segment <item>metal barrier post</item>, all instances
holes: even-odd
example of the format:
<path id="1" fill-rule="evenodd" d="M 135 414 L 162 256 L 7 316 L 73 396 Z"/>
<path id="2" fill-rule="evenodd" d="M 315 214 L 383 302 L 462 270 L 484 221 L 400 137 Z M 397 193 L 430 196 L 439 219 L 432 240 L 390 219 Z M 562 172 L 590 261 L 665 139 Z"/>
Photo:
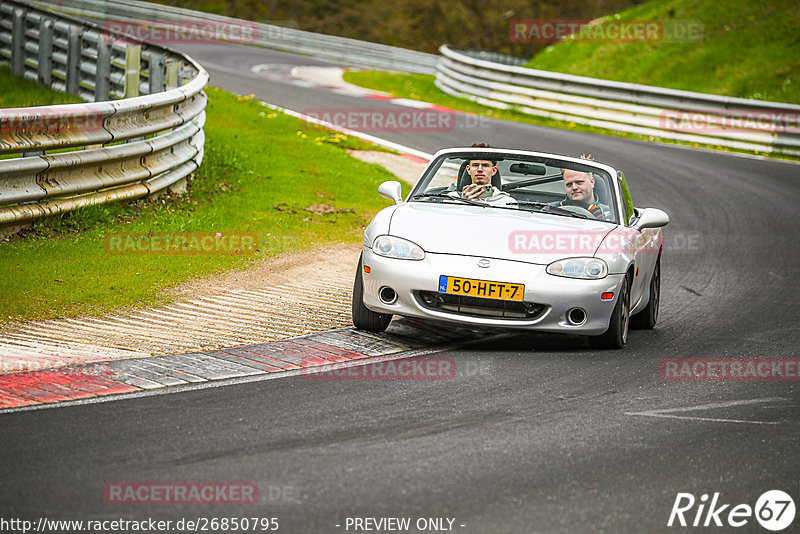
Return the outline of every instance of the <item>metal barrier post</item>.
<path id="1" fill-rule="evenodd" d="M 25 50 L 24 46 L 25 40 L 25 13 L 23 9 L 18 8 L 13 10 L 12 29 L 11 69 L 11 74 L 18 76 L 23 76 L 25 63 L 24 58 Z"/>
<path id="2" fill-rule="evenodd" d="M 70 26 L 68 30 L 68 48 L 66 72 L 66 88 L 68 93 L 73 94 L 79 94 L 80 82 L 80 70 L 81 40 L 78 26 Z"/>
<path id="3" fill-rule="evenodd" d="M 103 34 L 98 37 L 97 50 L 97 56 L 94 100 L 97 102 L 109 100 L 111 59 L 111 45 Z"/>
<path id="4" fill-rule="evenodd" d="M 165 87 L 164 72 L 164 56 L 161 54 L 150 53 L 149 56 L 148 66 L 149 72 L 149 95 L 163 91 Z"/>
<path id="5" fill-rule="evenodd" d="M 141 45 L 128 45 L 126 48 L 126 59 L 124 91 L 124 98 L 130 98 L 139 96 L 139 86 L 141 63 Z"/>
<path id="6" fill-rule="evenodd" d="M 52 82 L 52 66 L 53 44 L 53 21 L 43 17 L 40 22 L 39 37 L 38 64 L 37 80 L 39 84 L 50 89 Z"/>
<path id="7" fill-rule="evenodd" d="M 184 84 L 184 80 L 185 72 L 183 68 L 183 63 L 181 62 L 180 61 L 177 73 L 177 86 L 179 87 L 183 85 Z"/>
<path id="8" fill-rule="evenodd" d="M 168 60 L 166 64 L 166 85 L 167 89 L 172 89 L 178 87 L 178 72 L 181 67 L 181 62 L 174 60 Z"/>

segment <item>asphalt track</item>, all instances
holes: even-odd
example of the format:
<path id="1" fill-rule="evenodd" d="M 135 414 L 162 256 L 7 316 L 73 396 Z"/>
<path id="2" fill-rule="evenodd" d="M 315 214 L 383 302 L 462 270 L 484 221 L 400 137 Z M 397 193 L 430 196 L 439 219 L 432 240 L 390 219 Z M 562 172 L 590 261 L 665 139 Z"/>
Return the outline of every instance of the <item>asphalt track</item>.
<path id="1" fill-rule="evenodd" d="M 800 398 L 796 381 L 665 381 L 659 370 L 663 358 L 796 358 L 800 328 L 798 320 L 800 165 L 488 120 L 468 125 L 466 120 L 450 132 L 376 132 L 379 136 L 426 152 L 475 142 L 572 154 L 587 153 L 626 171 L 636 205 L 662 207 L 673 220 L 665 233 L 661 317 L 655 331 L 633 331 L 625 351 L 591 351 L 584 340 L 541 335 L 518 336 L 440 354 L 453 359 L 461 370 L 448 380 L 311 380 L 298 376 L 95 404 L 0 414 L 0 509 L 4 518 L 116 519 L 224 517 L 278 517 L 281 532 L 354 532 L 346 518 L 451 518 L 455 532 L 658 532 L 698 530 L 666 525 L 678 493 L 719 494 L 720 503 L 753 505 L 765 490 L 787 491 L 800 506 Z M 310 65 L 323 63 L 308 58 L 247 47 L 195 45 L 183 48 L 210 71 L 213 85 L 298 111 L 310 108 L 388 107 L 392 104 L 266 79 L 249 71 L 256 64 Z M 111 505 L 104 502 L 103 489 L 114 481 L 251 481 L 260 487 L 259 503 L 245 506 L 184 506 Z M 752 517 L 743 528 L 698 528 L 702 531 L 766 532 Z M 697 505 L 685 517 L 693 521 Z"/>

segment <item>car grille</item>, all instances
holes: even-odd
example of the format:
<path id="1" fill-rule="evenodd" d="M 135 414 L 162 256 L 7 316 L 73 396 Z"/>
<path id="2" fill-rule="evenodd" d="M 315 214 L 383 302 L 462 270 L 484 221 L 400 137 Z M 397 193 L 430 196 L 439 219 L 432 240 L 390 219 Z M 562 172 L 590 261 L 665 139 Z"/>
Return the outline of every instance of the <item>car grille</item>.
<path id="1" fill-rule="evenodd" d="M 489 317 L 520 320 L 529 320 L 539 318 L 546 309 L 545 305 L 534 303 L 493 299 L 447 294 L 429 291 L 417 291 L 413 293 L 417 301 L 423 308 L 474 317 Z"/>

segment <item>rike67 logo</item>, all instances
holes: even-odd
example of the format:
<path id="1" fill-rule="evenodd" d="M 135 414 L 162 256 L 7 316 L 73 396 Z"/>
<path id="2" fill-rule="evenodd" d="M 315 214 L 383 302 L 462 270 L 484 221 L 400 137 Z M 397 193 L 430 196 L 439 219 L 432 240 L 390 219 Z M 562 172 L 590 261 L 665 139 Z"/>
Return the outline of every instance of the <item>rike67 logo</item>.
<path id="1" fill-rule="evenodd" d="M 754 516 L 758 523 L 764 528 L 771 531 L 781 531 L 786 529 L 794 522 L 796 510 L 794 501 L 788 494 L 780 490 L 770 490 L 760 495 L 753 508 L 748 504 L 741 504 L 733 505 L 722 502 L 719 492 L 715 492 L 709 501 L 709 494 L 703 494 L 698 501 L 692 493 L 678 493 L 673 505 L 668 521 L 667 526 L 696 527 L 725 526 L 737 528 L 748 524 Z"/>

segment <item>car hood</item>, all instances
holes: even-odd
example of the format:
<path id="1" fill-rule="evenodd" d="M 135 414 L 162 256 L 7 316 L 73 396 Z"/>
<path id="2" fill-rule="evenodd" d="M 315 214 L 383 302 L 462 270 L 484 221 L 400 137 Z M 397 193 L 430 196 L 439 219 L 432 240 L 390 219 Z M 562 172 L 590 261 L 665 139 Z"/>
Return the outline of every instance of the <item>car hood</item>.
<path id="1" fill-rule="evenodd" d="M 413 241 L 429 253 L 450 254 L 512 260 L 545 265 L 563 257 L 592 256 L 602 240 L 617 225 L 591 220 L 557 215 L 536 213 L 523 210 L 423 202 L 410 202 L 397 207 L 392 215 L 389 230 L 389 234 Z"/>

